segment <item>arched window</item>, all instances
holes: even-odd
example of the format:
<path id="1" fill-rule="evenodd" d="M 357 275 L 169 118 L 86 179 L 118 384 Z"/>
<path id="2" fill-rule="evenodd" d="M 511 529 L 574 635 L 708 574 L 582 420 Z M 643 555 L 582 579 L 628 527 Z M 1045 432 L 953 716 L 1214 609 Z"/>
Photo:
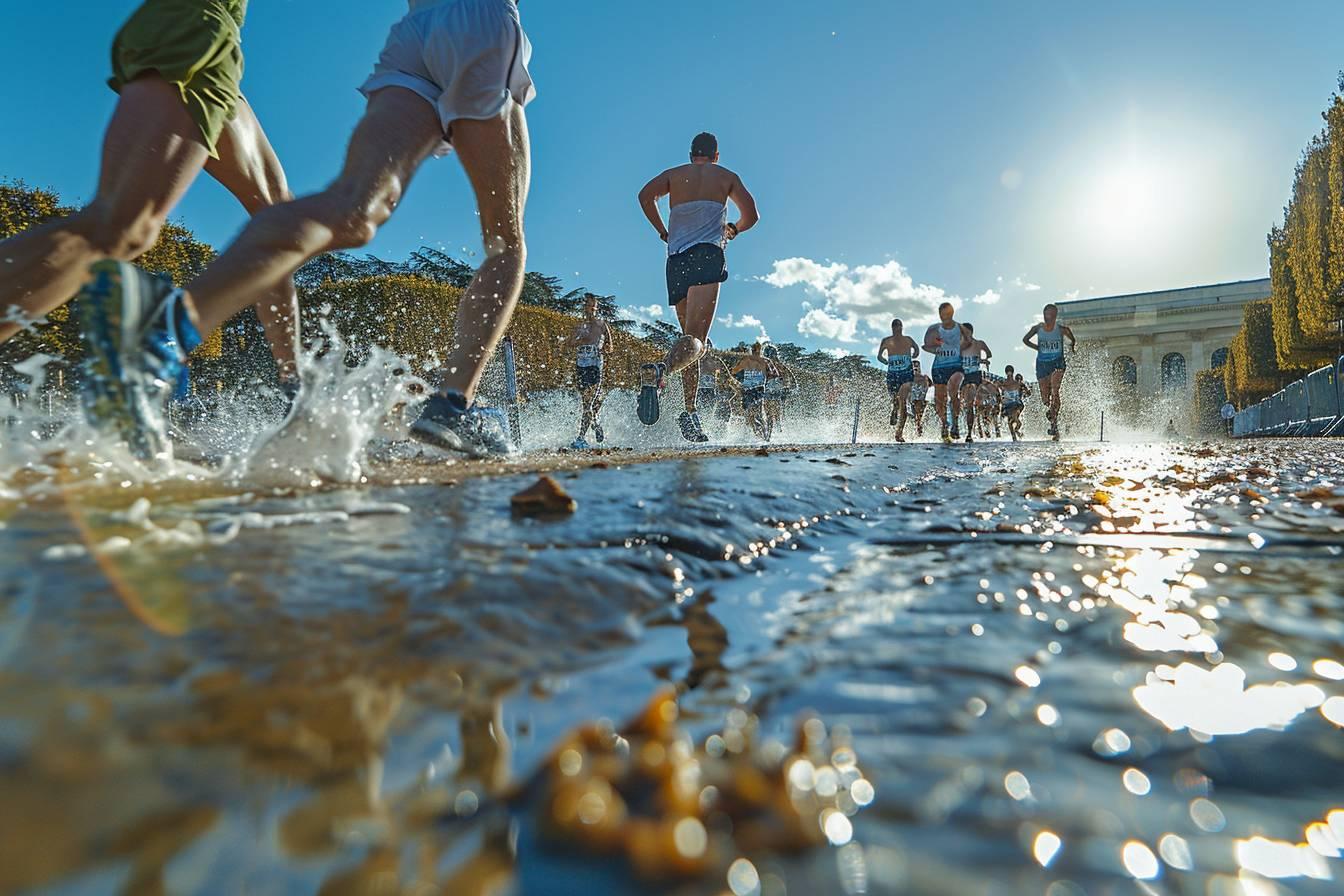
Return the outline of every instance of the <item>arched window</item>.
<path id="1" fill-rule="evenodd" d="M 1187 388 L 1186 361 L 1183 355 L 1175 351 L 1164 356 L 1161 365 L 1161 374 L 1162 392 L 1167 393 L 1182 392 Z"/>
<path id="2" fill-rule="evenodd" d="M 1135 360 L 1129 356 L 1120 356 L 1113 361 L 1113 375 L 1116 385 L 1133 387 L 1137 382 L 1137 369 Z"/>
<path id="3" fill-rule="evenodd" d="M 1216 369 L 1223 367 L 1226 363 L 1228 356 L 1229 348 L 1223 347 L 1214 351 L 1211 357 L 1211 368 Z"/>

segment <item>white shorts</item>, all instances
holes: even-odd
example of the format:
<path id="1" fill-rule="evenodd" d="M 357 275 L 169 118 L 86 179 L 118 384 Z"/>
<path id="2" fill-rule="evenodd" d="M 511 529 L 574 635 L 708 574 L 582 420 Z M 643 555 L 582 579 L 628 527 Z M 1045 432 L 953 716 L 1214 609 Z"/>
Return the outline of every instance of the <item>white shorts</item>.
<path id="1" fill-rule="evenodd" d="M 531 44 L 522 28 L 515 0 L 445 0 L 433 5 L 413 4 L 411 12 L 393 26 L 373 72 L 359 89 L 367 98 L 380 89 L 395 86 L 414 91 L 437 109 L 446 139 L 436 155 L 448 153 L 452 122 L 458 119 L 490 120 L 502 114 L 511 101 L 525 106 L 537 95 L 527 67 L 531 57 Z"/>

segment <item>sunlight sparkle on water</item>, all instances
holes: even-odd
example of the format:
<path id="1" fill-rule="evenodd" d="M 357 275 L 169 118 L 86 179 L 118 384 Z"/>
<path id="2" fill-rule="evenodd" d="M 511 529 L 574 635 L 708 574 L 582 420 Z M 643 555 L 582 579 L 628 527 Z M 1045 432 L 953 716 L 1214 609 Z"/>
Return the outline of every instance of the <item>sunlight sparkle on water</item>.
<path id="1" fill-rule="evenodd" d="M 1125 843 L 1122 849 L 1122 860 L 1125 868 L 1133 877 L 1143 880 L 1155 879 L 1161 871 L 1156 857 L 1150 849 L 1143 843 L 1131 840 Z"/>
<path id="2" fill-rule="evenodd" d="M 1321 706 L 1326 696 L 1315 685 L 1292 685 L 1282 682 L 1245 688 L 1245 671 L 1229 661 L 1208 670 L 1190 663 L 1183 663 L 1177 667 L 1161 666 L 1149 673 L 1145 684 L 1135 688 L 1132 694 L 1140 707 L 1174 731 L 1186 728 L 1208 735 L 1240 734 L 1263 728 L 1282 728 L 1306 710 Z"/>
<path id="3" fill-rule="evenodd" d="M 1053 832 L 1046 830 L 1036 836 L 1033 846 L 1033 855 L 1036 861 L 1043 867 L 1048 867 L 1060 850 L 1062 843 L 1061 838 Z"/>
<path id="4" fill-rule="evenodd" d="M 1272 840 L 1262 837 L 1253 837 L 1246 840 L 1236 840 L 1235 845 L 1236 860 L 1243 869 L 1271 878 L 1308 877 L 1316 879 L 1331 879 L 1331 874 L 1324 857 L 1308 845 Z"/>

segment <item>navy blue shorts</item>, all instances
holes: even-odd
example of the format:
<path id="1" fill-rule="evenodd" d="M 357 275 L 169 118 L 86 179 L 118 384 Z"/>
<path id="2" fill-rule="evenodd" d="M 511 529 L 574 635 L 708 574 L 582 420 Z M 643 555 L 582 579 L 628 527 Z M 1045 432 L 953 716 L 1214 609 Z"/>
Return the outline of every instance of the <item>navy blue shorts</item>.
<path id="1" fill-rule="evenodd" d="M 1025 407 L 1021 402 L 1009 402 L 1004 405 L 1002 409 L 1002 416 L 1008 416 L 1015 411 L 1019 411 Z"/>
<path id="2" fill-rule="evenodd" d="M 750 410 L 761 405 L 765 399 L 765 390 L 764 386 L 756 387 L 744 388 L 742 392 L 742 405 L 745 410 Z"/>
<path id="3" fill-rule="evenodd" d="M 983 374 L 981 371 L 971 372 L 967 372 L 963 371 L 963 386 L 968 385 L 978 385 L 982 383 L 983 379 Z"/>
<path id="4" fill-rule="evenodd" d="M 935 385 L 946 385 L 954 374 L 962 373 L 962 369 L 959 363 L 951 363 L 944 365 L 934 365 L 931 371 L 931 378 Z"/>
<path id="5" fill-rule="evenodd" d="M 897 370 L 888 369 L 886 376 L 886 381 L 887 387 L 890 393 L 894 393 L 898 391 L 902 385 L 913 382 L 913 369 Z"/>
<path id="6" fill-rule="evenodd" d="M 600 365 L 593 365 L 589 366 L 580 366 L 576 367 L 576 380 L 579 390 L 585 390 L 600 386 L 602 377 L 602 369 Z"/>
<path id="7" fill-rule="evenodd" d="M 1055 359 L 1042 359 L 1038 357 L 1036 361 L 1036 377 L 1038 382 L 1047 378 L 1056 371 L 1062 371 L 1066 370 L 1066 363 L 1063 357 Z"/>
<path id="8" fill-rule="evenodd" d="M 725 282 L 728 278 L 725 253 L 721 247 L 710 243 L 699 243 L 680 253 L 667 258 L 666 273 L 669 305 L 675 306 L 686 298 L 691 287 Z"/>

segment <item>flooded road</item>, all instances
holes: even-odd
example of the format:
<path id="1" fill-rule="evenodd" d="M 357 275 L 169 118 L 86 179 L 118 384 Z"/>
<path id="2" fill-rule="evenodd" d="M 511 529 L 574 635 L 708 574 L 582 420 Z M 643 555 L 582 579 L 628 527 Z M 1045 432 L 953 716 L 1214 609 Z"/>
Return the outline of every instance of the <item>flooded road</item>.
<path id="1" fill-rule="evenodd" d="M 239 492 L 204 483 L 0 489 L 0 892 L 103 893 L 1050 893 L 1336 893 L 1344 876 L 1344 597 L 1344 475 L 1328 441 L 1208 445 L 922 445 L 728 452 L 637 460 L 620 454 L 564 459 L 552 475 L 578 503 L 574 516 L 536 519 L 510 514 L 509 496 L 536 480 L 536 461 L 491 477 L 407 461 L 376 463 L 360 488 Z M 711 760 L 746 754 L 734 732 L 791 744 L 799 721 L 814 713 L 831 744 L 802 781 L 791 764 L 780 797 L 825 835 L 805 849 L 781 836 L 747 839 L 745 826 L 705 824 L 719 851 L 679 875 L 649 859 L 632 816 L 622 831 L 558 839 L 547 790 L 576 727 L 595 722 L 617 731 L 667 688 L 680 696 L 677 724 Z M 839 801 L 813 818 L 799 808 L 803 793 Z"/>

